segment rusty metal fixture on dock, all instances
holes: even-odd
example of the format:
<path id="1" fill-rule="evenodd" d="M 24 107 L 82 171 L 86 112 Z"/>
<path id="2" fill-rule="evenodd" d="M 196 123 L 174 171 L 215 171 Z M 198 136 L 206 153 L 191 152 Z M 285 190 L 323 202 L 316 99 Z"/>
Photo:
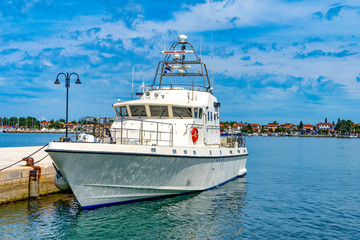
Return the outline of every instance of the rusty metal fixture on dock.
<path id="1" fill-rule="evenodd" d="M 22 161 L 26 161 L 26 166 L 33 168 L 29 173 L 29 188 L 28 192 L 29 194 L 29 198 L 35 198 L 40 196 L 39 191 L 39 184 L 41 176 L 41 167 L 39 166 L 34 166 L 34 159 L 31 157 L 25 157 L 27 158 L 23 158 Z"/>
<path id="2" fill-rule="evenodd" d="M 34 169 L 29 172 L 29 198 L 34 198 L 39 197 L 39 186 L 40 170 Z"/>
<path id="3" fill-rule="evenodd" d="M 34 165 L 34 159 L 31 157 L 25 157 L 27 158 L 23 158 L 22 161 L 26 161 L 26 166 L 28 166 L 33 167 Z"/>

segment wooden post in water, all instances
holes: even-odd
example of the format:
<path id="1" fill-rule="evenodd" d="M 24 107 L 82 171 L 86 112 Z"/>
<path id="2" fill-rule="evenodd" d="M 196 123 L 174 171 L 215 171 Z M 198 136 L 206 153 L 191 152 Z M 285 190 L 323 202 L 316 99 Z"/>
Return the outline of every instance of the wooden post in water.
<path id="1" fill-rule="evenodd" d="M 39 184 L 40 170 L 34 169 L 29 171 L 29 198 L 34 198 L 39 197 Z"/>

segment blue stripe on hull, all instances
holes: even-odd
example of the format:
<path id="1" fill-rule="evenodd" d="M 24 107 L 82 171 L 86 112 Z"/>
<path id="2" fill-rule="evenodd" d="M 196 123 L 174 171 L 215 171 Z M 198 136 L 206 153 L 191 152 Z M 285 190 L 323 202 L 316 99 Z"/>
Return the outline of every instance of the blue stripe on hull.
<path id="1" fill-rule="evenodd" d="M 146 201 L 163 198 L 174 197 L 176 196 L 190 194 L 205 191 L 211 190 L 215 188 L 225 184 L 233 180 L 238 178 L 243 177 L 248 173 L 246 171 L 244 174 L 236 176 L 235 177 L 228 180 L 215 186 L 202 190 L 193 191 L 185 192 L 177 194 L 162 196 L 152 197 L 148 198 L 136 199 L 124 201 L 110 203 L 102 204 L 87 206 L 82 207 L 82 209 L 87 210 L 102 207 L 115 205 L 131 203 L 135 202 Z"/>

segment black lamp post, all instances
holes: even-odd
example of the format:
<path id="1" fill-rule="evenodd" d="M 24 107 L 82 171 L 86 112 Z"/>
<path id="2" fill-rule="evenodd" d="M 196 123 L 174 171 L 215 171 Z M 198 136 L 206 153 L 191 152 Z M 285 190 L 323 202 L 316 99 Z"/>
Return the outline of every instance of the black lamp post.
<path id="1" fill-rule="evenodd" d="M 75 84 L 81 84 L 79 77 L 80 76 L 76 73 L 74 72 L 70 74 L 68 73 L 60 73 L 58 74 L 55 82 L 53 83 L 56 84 L 60 84 L 60 82 L 58 78 L 60 75 L 64 75 L 66 80 L 65 85 L 67 91 L 66 100 L 66 139 L 68 136 L 68 94 L 69 90 L 68 90 L 70 86 L 70 78 L 72 75 L 76 75 L 77 76 L 77 80 L 76 80 Z M 67 142 L 67 139 L 66 140 Z"/>

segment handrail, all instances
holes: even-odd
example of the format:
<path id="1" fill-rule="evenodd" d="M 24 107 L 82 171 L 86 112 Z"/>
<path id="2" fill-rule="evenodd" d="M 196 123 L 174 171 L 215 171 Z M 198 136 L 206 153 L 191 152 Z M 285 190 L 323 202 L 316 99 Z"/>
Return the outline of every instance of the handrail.
<path id="1" fill-rule="evenodd" d="M 80 128 L 84 127 L 83 124 L 88 121 L 93 124 L 92 135 L 96 138 L 97 133 L 98 135 L 97 143 L 104 142 L 106 138 L 110 138 L 108 143 L 112 144 L 116 143 L 118 134 L 120 131 L 120 143 L 124 143 L 124 141 L 135 140 L 139 144 L 143 145 L 146 140 L 152 142 L 157 145 L 161 142 L 168 142 L 169 146 L 173 146 L 173 134 L 174 129 L 173 124 L 164 122 L 153 121 L 149 120 L 133 118 L 127 118 L 119 117 L 115 118 L 99 117 L 92 117 L 88 116 L 83 118 L 82 117 L 80 124 L 75 129 L 76 137 L 76 141 L 78 141 L 78 132 Z M 114 122 L 120 123 L 120 127 L 114 127 L 110 129 L 109 122 L 110 124 L 112 120 L 116 120 Z M 129 128 L 125 127 L 126 123 L 130 123 L 135 122 L 139 123 L 138 128 L 129 126 Z M 156 133 L 156 139 L 152 138 L 144 140 L 145 134 L 153 134 Z M 148 125 L 146 124 L 156 124 L 156 129 L 147 129 Z M 158 126 L 166 126 L 168 130 L 160 130 Z M 169 134 L 168 139 L 160 139 L 165 134 Z M 136 137 L 130 136 L 136 132 L 138 131 L 138 136 Z M 89 133 L 89 128 L 84 130 Z M 132 131 L 134 133 L 129 133 Z"/>
<path id="2" fill-rule="evenodd" d="M 210 89 L 208 87 L 196 85 L 182 84 L 162 84 L 161 86 L 155 85 L 151 86 L 147 86 L 143 89 L 146 91 L 155 90 L 167 89 L 165 90 L 179 90 L 180 87 L 186 90 L 201 91 L 206 92 Z"/>
<path id="3" fill-rule="evenodd" d="M 114 136 L 116 143 L 117 136 L 120 131 L 120 143 L 122 144 L 124 141 L 135 140 L 142 145 L 146 142 L 152 142 L 152 144 L 157 145 L 161 142 L 168 142 L 169 146 L 173 146 L 173 124 L 147 120 L 143 119 L 129 118 L 123 118 L 119 117 L 117 122 L 120 123 L 120 127 L 116 127 L 116 124 L 111 130 Z M 126 128 L 124 125 L 129 122 L 139 122 L 138 128 Z M 159 125 L 167 126 L 169 130 L 165 131 L 159 130 Z M 145 124 L 157 124 L 151 129 L 147 129 Z M 162 141 L 161 137 L 165 134 L 169 134 L 168 139 Z M 151 135 L 149 139 L 144 140 L 147 133 Z M 155 138 L 150 134 L 156 133 Z M 134 134 L 138 134 L 138 136 L 134 138 Z M 131 136 L 131 133 L 133 137 L 129 136 L 129 130 Z M 128 121 L 124 122 L 124 120 L 125 119 Z M 135 133 L 136 130 L 139 133 Z"/>
<path id="4" fill-rule="evenodd" d="M 96 129 L 97 124 L 102 125 L 102 129 L 99 128 L 100 137 L 99 142 L 104 139 L 103 138 L 105 133 L 105 125 L 115 119 L 116 118 L 102 117 L 95 117 L 88 116 L 81 118 L 81 121 L 79 125 L 75 129 L 76 138 L 75 141 L 78 141 L 78 132 L 79 128 L 83 127 L 84 122 L 89 121 L 91 122 L 92 119 L 93 125 L 93 135 L 95 135 L 96 131 L 97 127 Z"/>

